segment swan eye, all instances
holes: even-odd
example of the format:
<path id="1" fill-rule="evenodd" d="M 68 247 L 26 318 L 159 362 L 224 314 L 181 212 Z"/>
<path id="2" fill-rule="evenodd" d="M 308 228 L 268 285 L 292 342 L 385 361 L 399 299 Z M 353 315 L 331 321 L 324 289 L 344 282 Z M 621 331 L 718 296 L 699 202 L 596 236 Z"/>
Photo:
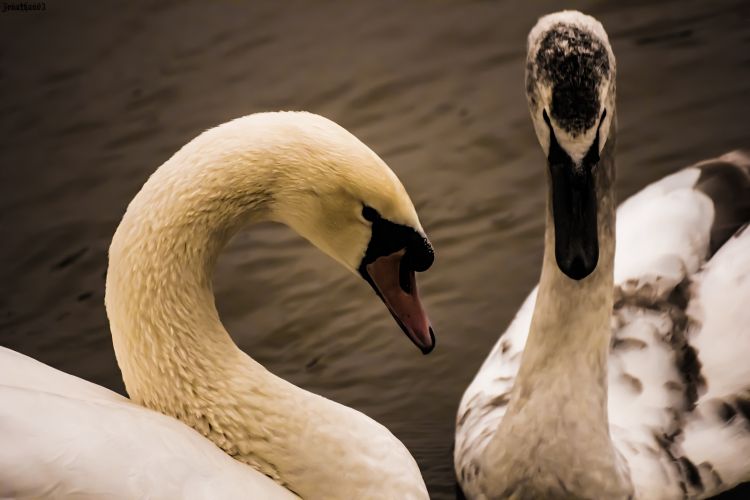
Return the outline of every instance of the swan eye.
<path id="1" fill-rule="evenodd" d="M 548 155 L 548 160 L 551 167 L 557 168 L 566 167 L 572 164 L 572 162 L 569 156 L 558 143 L 550 120 L 545 109 L 543 115 L 544 120 L 548 127 L 550 134 L 550 141 Z"/>
<path id="2" fill-rule="evenodd" d="M 362 216 L 367 220 L 371 222 L 374 222 L 380 218 L 380 217 L 377 211 L 371 207 L 367 205 L 364 205 L 362 211 Z"/>
<path id="3" fill-rule="evenodd" d="M 402 262 L 407 270 L 419 272 L 426 270 L 432 265 L 434 258 L 434 252 L 429 241 L 412 227 L 396 223 L 382 217 L 379 212 L 368 205 L 363 205 L 362 216 L 372 223 L 372 232 L 369 244 L 362 262 L 363 265 L 369 264 L 379 257 L 387 256 L 402 250 L 406 250 Z"/>
<path id="4" fill-rule="evenodd" d="M 601 126 L 605 118 L 607 113 L 605 108 L 602 113 L 594 141 L 591 146 L 589 150 L 584 158 L 584 163 L 592 169 L 597 166 L 600 159 L 599 153 L 600 133 Z"/>

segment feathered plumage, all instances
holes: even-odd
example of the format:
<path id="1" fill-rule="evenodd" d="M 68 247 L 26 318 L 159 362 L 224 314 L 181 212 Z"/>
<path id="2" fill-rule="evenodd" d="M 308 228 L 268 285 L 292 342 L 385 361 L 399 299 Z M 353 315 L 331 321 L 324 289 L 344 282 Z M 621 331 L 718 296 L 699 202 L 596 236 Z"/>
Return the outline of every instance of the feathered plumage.
<path id="1" fill-rule="evenodd" d="M 204 132 L 171 157 L 152 175 L 129 206 L 110 247 L 105 300 L 117 359 L 131 400 L 165 415 L 148 411 L 108 391 L 56 371 L 7 350 L 0 351 L 0 459 L 1 492 L 38 494 L 173 498 L 289 498 L 290 492 L 307 498 L 428 498 L 418 466 L 402 443 L 384 427 L 358 411 L 301 389 L 269 372 L 236 346 L 218 318 L 212 290 L 212 269 L 225 243 L 244 225 L 264 219 L 286 223 L 350 270 L 369 280 L 409 336 L 425 352 L 433 347 L 432 331 L 420 305 L 414 273 L 432 264 L 432 250 L 404 187 L 382 160 L 350 133 L 329 120 L 309 113 L 252 114 Z M 210 477 L 199 486 L 189 477 Z M 408 280 L 408 290 L 398 286 Z"/>
<path id="2" fill-rule="evenodd" d="M 716 494 L 750 478 L 750 366 L 746 361 L 750 353 L 750 231 L 744 230 L 750 220 L 750 154 L 738 151 L 688 167 L 647 187 L 621 204 L 616 215 L 616 252 L 611 256 L 615 233 L 607 230 L 607 201 L 611 187 L 605 178 L 614 156 L 615 123 L 601 152 L 597 181 L 600 257 L 598 269 L 580 282 L 564 278 L 557 268 L 551 208 L 548 214 L 545 265 L 540 285 L 545 291 L 544 301 L 538 301 L 539 287 L 532 291 L 464 394 L 457 416 L 455 463 L 458 481 L 469 498 L 530 497 L 535 493 L 596 498 L 702 498 Z M 586 15 L 568 12 L 544 17 L 530 35 L 530 61 L 538 39 L 554 29 L 566 35 L 580 31 L 610 48 L 600 24 Z M 588 51 L 571 36 L 564 41 L 570 55 Z M 607 82 L 601 84 L 602 102 L 609 115 L 615 115 L 613 95 L 607 108 Z M 594 311 L 601 310 L 611 319 L 608 326 L 593 319 Z M 544 101 L 530 104 L 533 119 L 547 105 Z M 520 375 L 525 364 L 534 368 Z M 529 335 L 536 329 L 533 347 Z"/>

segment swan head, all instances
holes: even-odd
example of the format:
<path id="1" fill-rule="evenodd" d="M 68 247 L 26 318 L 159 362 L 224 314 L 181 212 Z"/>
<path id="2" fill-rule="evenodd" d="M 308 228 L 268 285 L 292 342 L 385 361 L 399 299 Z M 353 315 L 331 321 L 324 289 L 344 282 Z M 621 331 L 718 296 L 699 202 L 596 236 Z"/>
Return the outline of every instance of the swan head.
<path id="1" fill-rule="evenodd" d="M 564 11 L 541 17 L 529 34 L 526 67 L 526 94 L 536 135 L 545 153 L 549 156 L 555 141 L 574 167 L 580 167 L 585 156 L 590 153 L 600 153 L 605 145 L 614 114 L 616 64 L 607 34 L 600 22 L 594 18 L 576 11 Z"/>
<path id="2" fill-rule="evenodd" d="M 535 132 L 547 158 L 552 188 L 552 208 L 555 230 L 555 255 L 559 269 L 571 279 L 580 280 L 590 275 L 597 266 L 599 252 L 597 230 L 597 194 L 595 190 L 595 170 L 608 137 L 614 116 L 616 63 L 607 35 L 601 23 L 594 18 L 575 11 L 563 11 L 541 17 L 529 34 L 526 64 L 526 94 Z"/>
<path id="3" fill-rule="evenodd" d="M 376 154 L 354 136 L 333 122 L 319 116 L 306 113 L 295 113 L 299 118 L 292 135 L 296 138 L 292 154 L 303 154 L 293 162 L 304 167 L 294 169 L 296 179 L 286 183 L 291 187 L 276 194 L 278 209 L 275 218 L 287 224 L 317 247 L 366 281 L 383 301 L 401 329 L 424 354 L 431 352 L 435 344 L 434 333 L 419 296 L 415 273 L 425 271 L 432 265 L 434 258 L 433 248 L 421 225 L 411 199 L 395 174 Z"/>

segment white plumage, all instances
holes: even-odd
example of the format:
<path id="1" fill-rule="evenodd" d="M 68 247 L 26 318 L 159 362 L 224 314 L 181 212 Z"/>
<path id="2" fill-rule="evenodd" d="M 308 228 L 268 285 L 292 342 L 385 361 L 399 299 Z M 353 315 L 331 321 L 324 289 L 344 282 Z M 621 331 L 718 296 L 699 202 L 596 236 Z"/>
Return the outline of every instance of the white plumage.
<path id="1" fill-rule="evenodd" d="M 213 267 L 224 244 L 245 224 L 267 219 L 286 223 L 355 274 L 373 237 L 372 223 L 363 217 L 363 207 L 369 207 L 419 244 L 428 245 L 410 198 L 395 175 L 376 154 L 338 125 L 310 113 L 251 114 L 205 132 L 182 148 L 152 175 L 130 205 L 112 241 L 105 300 L 117 358 L 131 401 L 6 349 L 0 350 L 0 496 L 48 496 L 58 498 L 278 498 L 428 498 L 418 466 L 401 442 L 381 425 L 357 411 L 301 389 L 273 375 L 239 349 L 222 326 L 214 304 L 211 280 Z M 394 240 L 386 242 L 396 250 L 408 248 L 409 242 Z"/>
<path id="2" fill-rule="evenodd" d="M 489 355 L 461 400 L 457 418 L 455 465 L 458 480 L 468 498 L 559 496 L 594 498 L 702 498 L 712 496 L 750 478 L 750 315 L 750 231 L 744 229 L 750 219 L 750 156 L 740 151 L 688 167 L 649 186 L 621 204 L 616 215 L 616 253 L 611 257 L 614 241 L 608 228 L 608 191 L 598 193 L 600 256 L 598 269 L 581 281 L 563 278 L 555 262 L 555 240 L 551 207 L 548 212 L 544 268 L 540 285 L 547 291 L 539 304 L 540 286 L 533 290 Z M 549 64 L 536 56 L 541 38 L 553 31 L 576 53 L 591 54 L 590 39 L 609 45 L 598 21 L 578 13 L 567 12 L 543 17 L 529 38 L 529 64 Z M 545 153 L 549 152 L 549 128 L 537 118 L 550 107 L 551 89 L 536 92 L 533 85 L 546 86 L 533 80 L 529 86 L 532 116 Z M 616 114 L 609 80 L 598 83 L 600 107 L 596 116 Z M 599 137 L 604 173 L 613 157 L 616 126 L 614 121 L 605 146 Z M 599 322 L 598 310 L 610 317 L 610 326 Z M 550 122 L 556 136 L 563 120 Z M 614 82 L 614 61 L 610 59 L 611 78 Z M 582 39 L 580 52 L 573 44 Z"/>
<path id="3" fill-rule="evenodd" d="M 234 460 L 194 430 L 174 419 L 144 408 L 111 391 L 59 371 L 6 348 L 0 348 L 0 437 L 0 498 L 101 498 L 129 500 L 135 498 L 208 500 L 218 498 L 243 498 L 292 499 L 299 498 L 266 476 Z"/>

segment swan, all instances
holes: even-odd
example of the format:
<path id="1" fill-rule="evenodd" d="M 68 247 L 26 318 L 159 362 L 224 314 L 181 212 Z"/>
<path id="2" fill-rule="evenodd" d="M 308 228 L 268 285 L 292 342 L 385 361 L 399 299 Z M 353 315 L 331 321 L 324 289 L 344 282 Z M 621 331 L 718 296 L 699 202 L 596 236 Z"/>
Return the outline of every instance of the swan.
<path id="1" fill-rule="evenodd" d="M 566 11 L 542 17 L 529 34 L 525 89 L 535 132 L 545 153 L 548 191 L 544 256 L 539 286 L 531 292 L 463 395 L 457 414 L 454 459 L 457 480 L 467 498 L 640 498 L 665 499 L 710 497 L 750 478 L 750 292 L 750 168 L 750 154 L 737 151 L 690 166 L 645 188 L 618 207 L 616 228 L 614 192 L 616 123 L 615 90 L 615 59 L 603 26 L 595 19 L 578 12 Z"/>
<path id="2" fill-rule="evenodd" d="M 269 372 L 237 347 L 219 320 L 212 290 L 212 271 L 223 246 L 241 227 L 264 219 L 284 223 L 367 282 L 382 300 L 405 333 L 426 354 L 434 348 L 434 333 L 420 300 L 414 273 L 428 269 L 435 256 L 410 199 L 397 177 L 375 153 L 343 128 L 322 117 L 301 111 L 251 114 L 206 131 L 180 149 L 152 175 L 128 206 L 110 245 L 105 300 L 117 360 L 131 401 L 6 349 L 0 350 L 0 430 L 4 443 L 0 456 L 0 496 L 82 496 L 178 498 L 364 498 L 425 499 L 428 495 L 417 464 L 404 445 L 384 427 L 360 412 L 301 389 Z"/>

